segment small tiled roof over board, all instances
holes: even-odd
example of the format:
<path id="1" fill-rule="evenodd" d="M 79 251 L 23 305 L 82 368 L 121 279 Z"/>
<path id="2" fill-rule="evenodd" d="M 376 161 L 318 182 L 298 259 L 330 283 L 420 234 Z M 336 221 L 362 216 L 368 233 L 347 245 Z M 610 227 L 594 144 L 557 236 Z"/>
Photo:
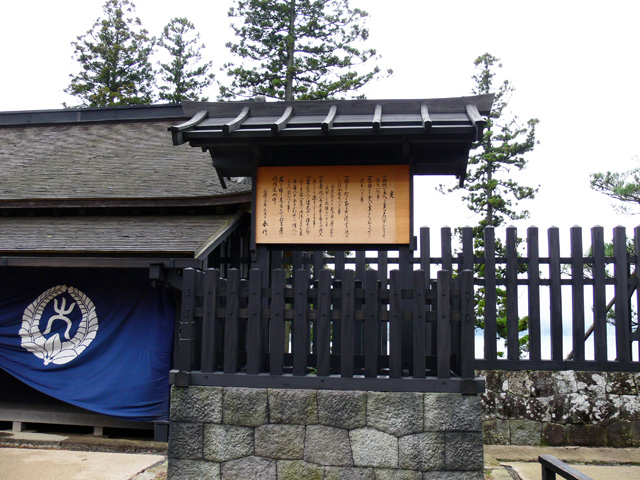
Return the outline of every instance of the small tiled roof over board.
<path id="1" fill-rule="evenodd" d="M 210 155 L 185 146 L 175 149 L 167 132 L 170 125 L 187 120 L 180 105 L 152 105 L 143 106 L 16 112 L 0 112 L 0 264 L 13 264 L 6 258 L 26 255 L 51 256 L 187 257 L 196 258 L 205 256 L 218 245 L 227 233 L 237 227 L 251 199 L 251 186 L 231 181 L 223 189 L 212 167 Z"/>
<path id="2" fill-rule="evenodd" d="M 174 145 L 188 144 L 210 151 L 214 165 L 220 176 L 250 176 L 255 165 L 280 165 L 405 164 L 411 165 L 413 175 L 456 175 L 462 182 L 465 178 L 469 151 L 473 142 L 480 140 L 495 96 L 490 94 L 467 97 L 405 100 L 341 100 L 278 102 L 183 102 L 184 113 L 193 118 L 171 128 Z"/>

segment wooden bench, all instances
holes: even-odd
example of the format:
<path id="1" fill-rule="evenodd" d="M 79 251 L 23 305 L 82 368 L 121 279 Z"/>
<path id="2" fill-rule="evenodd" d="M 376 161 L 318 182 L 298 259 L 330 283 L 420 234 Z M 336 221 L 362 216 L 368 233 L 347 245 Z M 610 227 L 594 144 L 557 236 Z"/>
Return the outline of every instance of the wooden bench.
<path id="1" fill-rule="evenodd" d="M 27 423 L 87 426 L 92 427 L 94 435 L 102 435 L 104 427 L 149 430 L 154 430 L 154 438 L 158 433 L 158 426 L 162 431 L 164 422 L 160 422 L 157 427 L 151 422 L 129 421 L 92 412 L 67 404 L 37 404 L 0 402 L 0 421 L 12 422 L 12 431 L 17 432 L 24 431 Z"/>

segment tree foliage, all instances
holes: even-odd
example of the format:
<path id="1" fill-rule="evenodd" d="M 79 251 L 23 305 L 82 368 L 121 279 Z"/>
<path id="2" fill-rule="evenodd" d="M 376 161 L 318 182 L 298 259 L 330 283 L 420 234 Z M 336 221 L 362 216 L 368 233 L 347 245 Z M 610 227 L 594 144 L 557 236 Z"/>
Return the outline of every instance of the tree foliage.
<path id="1" fill-rule="evenodd" d="M 71 43 L 74 48 L 74 58 L 80 65 L 80 73 L 70 75 L 72 81 L 65 92 L 78 98 L 82 106 L 95 107 L 140 104 L 149 104 L 152 100 L 153 70 L 149 59 L 154 46 L 154 39 L 149 37 L 147 31 L 143 29 L 139 18 L 134 17 L 135 6 L 130 0 L 107 0 L 103 7 L 103 16 L 96 21 L 91 29 Z"/>
<path id="2" fill-rule="evenodd" d="M 164 28 L 158 44 L 162 48 L 168 53 L 169 59 L 167 63 L 159 63 L 159 80 L 163 83 L 159 88 L 159 99 L 174 103 L 178 103 L 183 100 L 206 101 L 207 97 L 202 97 L 204 89 L 212 84 L 214 77 L 210 72 L 212 61 L 202 63 L 202 51 L 206 46 L 200 43 L 200 35 L 196 32 L 193 24 L 186 18 L 173 18 Z"/>
<path id="3" fill-rule="evenodd" d="M 237 37 L 237 43 L 229 42 L 226 46 L 243 61 L 239 64 L 230 63 L 223 66 L 232 80 L 228 86 L 221 86 L 221 99 L 229 99 L 261 95 L 278 100 L 343 98 L 380 75 L 379 66 L 370 67 L 370 62 L 378 58 L 375 49 L 361 49 L 357 46 L 368 39 L 368 31 L 365 27 L 366 12 L 349 6 L 349 0 L 237 0 L 229 12 L 229 16 L 238 20 L 232 27 Z"/>
<path id="4" fill-rule="evenodd" d="M 591 175 L 591 188 L 612 198 L 623 203 L 616 206 L 618 210 L 624 213 L 633 214 L 640 213 L 637 208 L 640 203 L 640 166 L 627 171 L 617 172 L 595 173 Z M 634 159 L 638 162 L 640 159 Z"/>
<path id="5" fill-rule="evenodd" d="M 527 218 L 530 212 L 519 208 L 519 201 L 536 198 L 537 188 L 519 184 L 513 177 L 513 173 L 525 169 L 528 162 L 526 155 L 532 151 L 537 143 L 535 136 L 538 119 L 533 118 L 523 124 L 507 110 L 514 88 L 508 79 L 496 84 L 498 69 L 502 68 L 500 60 L 489 53 L 477 57 L 474 63 L 476 71 L 472 78 L 474 82 L 472 93 L 477 95 L 495 93 L 495 98 L 492 110 L 488 118 L 482 140 L 474 144 L 469 160 L 468 173 L 464 185 L 440 190 L 448 193 L 460 189 L 464 190 L 462 198 L 469 210 L 480 216 L 478 222 L 473 228 L 475 256 L 484 256 L 484 229 L 489 226 L 496 227 L 504 226 L 507 220 L 517 220 Z M 497 331 L 500 338 L 507 339 L 506 294 L 505 289 L 497 288 Z M 476 293 L 476 327 L 484 328 L 485 289 L 479 289 Z M 496 239 L 495 254 L 499 256 L 505 256 L 505 246 Z M 526 330 L 529 318 L 523 317 L 518 320 L 518 331 Z M 519 339 L 521 352 L 527 349 L 528 337 L 524 336 Z M 498 279 L 505 278 L 506 273 L 504 268 L 498 268 L 495 275 Z M 476 274 L 480 277 L 484 277 L 483 265 L 479 265 Z"/>
<path id="6" fill-rule="evenodd" d="M 512 178 L 513 172 L 525 169 L 528 162 L 526 155 L 532 151 L 537 143 L 535 136 L 538 119 L 530 119 L 524 124 L 519 122 L 518 117 L 510 114 L 506 108 L 515 89 L 507 79 L 498 85 L 494 84 L 498 69 L 502 68 L 500 60 L 489 53 L 486 53 L 475 60 L 476 73 L 472 78 L 475 83 L 471 93 L 480 94 L 496 93 L 492 110 L 489 116 L 482 140 L 474 144 L 469 160 L 468 174 L 463 187 L 452 187 L 449 191 L 460 189 L 466 190 L 462 197 L 469 209 L 480 216 L 478 223 L 474 228 L 474 238 L 482 238 L 485 226 L 500 227 L 508 220 L 528 219 L 529 211 L 517 209 L 519 201 L 536 198 L 537 188 L 522 185 Z"/>

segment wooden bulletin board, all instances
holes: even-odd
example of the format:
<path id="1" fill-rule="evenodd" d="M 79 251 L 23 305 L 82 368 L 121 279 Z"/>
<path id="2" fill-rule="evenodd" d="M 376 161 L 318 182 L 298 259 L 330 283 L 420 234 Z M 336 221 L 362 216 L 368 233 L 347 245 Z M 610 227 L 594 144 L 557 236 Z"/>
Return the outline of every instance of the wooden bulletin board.
<path id="1" fill-rule="evenodd" d="M 350 165 L 344 166 L 257 167 L 255 232 L 256 244 L 408 244 L 410 240 L 410 173 L 408 165 Z"/>

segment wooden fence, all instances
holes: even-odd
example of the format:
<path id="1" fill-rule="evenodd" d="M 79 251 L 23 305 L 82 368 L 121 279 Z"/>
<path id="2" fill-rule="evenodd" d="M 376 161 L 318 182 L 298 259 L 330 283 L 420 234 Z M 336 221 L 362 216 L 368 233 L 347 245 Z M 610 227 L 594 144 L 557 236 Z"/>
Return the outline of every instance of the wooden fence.
<path id="1" fill-rule="evenodd" d="M 197 270 L 185 269 L 183 279 L 182 308 L 175 366 L 170 378 L 175 385 L 213 385 L 428 391 L 476 393 L 483 389 L 483 382 L 474 378 L 473 274 L 469 269 L 452 280 L 450 271 L 439 271 L 434 281 L 428 280 L 424 270 L 412 271 L 412 289 L 403 288 L 399 270 L 392 270 L 384 286 L 378 279 L 378 271 L 370 269 L 365 271 L 362 280 L 357 280 L 355 270 L 341 270 L 339 279 L 328 269 L 317 270 L 312 278 L 308 269 L 296 269 L 291 274 L 285 269 L 274 269 L 265 285 L 265 271 L 252 268 L 247 279 L 241 278 L 239 269 L 229 269 L 226 278 L 222 278 L 218 269 Z"/>
<path id="2" fill-rule="evenodd" d="M 415 249 L 404 247 L 394 251 L 369 252 L 360 250 L 345 252 L 259 250 L 256 265 L 266 271 L 272 268 L 305 269 L 310 272 L 312 281 L 318 281 L 317 273 L 326 267 L 332 270 L 336 280 L 342 279 L 343 272 L 353 268 L 356 281 L 362 281 L 370 269 L 375 270 L 380 289 L 388 288 L 390 284 L 390 270 L 398 269 L 402 289 L 411 289 L 414 281 L 413 272 L 421 268 L 427 285 L 439 270 L 450 271 L 454 277 L 464 270 L 475 270 L 475 291 L 484 290 L 484 329 L 477 331 L 477 343 L 476 368 L 533 369 L 562 370 L 620 370 L 639 371 L 640 335 L 635 317 L 640 308 L 640 292 L 637 288 L 639 271 L 637 267 L 640 254 L 640 226 L 629 237 L 624 227 L 615 227 L 612 238 L 612 249 L 608 248 L 603 227 L 592 227 L 589 241 L 583 242 L 583 228 L 573 227 L 561 237 L 559 228 L 549 228 L 546 233 L 546 247 L 542 249 L 539 229 L 532 227 L 519 234 L 516 228 L 510 227 L 501 232 L 500 241 L 506 250 L 499 257 L 494 250 L 496 231 L 488 227 L 484 234 L 485 252 L 480 256 L 474 255 L 472 228 L 461 228 L 459 237 L 446 227 L 439 231 L 440 254 L 430 247 L 434 241 L 428 228 L 420 229 Z M 528 334 L 528 352 L 520 351 L 518 339 Z M 506 324 L 506 335 L 502 339 L 498 336 L 500 320 Z M 427 354 L 435 354 L 435 345 L 427 340 Z M 519 331 L 519 324 L 525 316 L 528 320 L 525 330 Z M 571 337 L 570 345 L 563 345 L 563 337 Z M 405 345 L 405 351 L 410 351 L 413 345 Z"/>

